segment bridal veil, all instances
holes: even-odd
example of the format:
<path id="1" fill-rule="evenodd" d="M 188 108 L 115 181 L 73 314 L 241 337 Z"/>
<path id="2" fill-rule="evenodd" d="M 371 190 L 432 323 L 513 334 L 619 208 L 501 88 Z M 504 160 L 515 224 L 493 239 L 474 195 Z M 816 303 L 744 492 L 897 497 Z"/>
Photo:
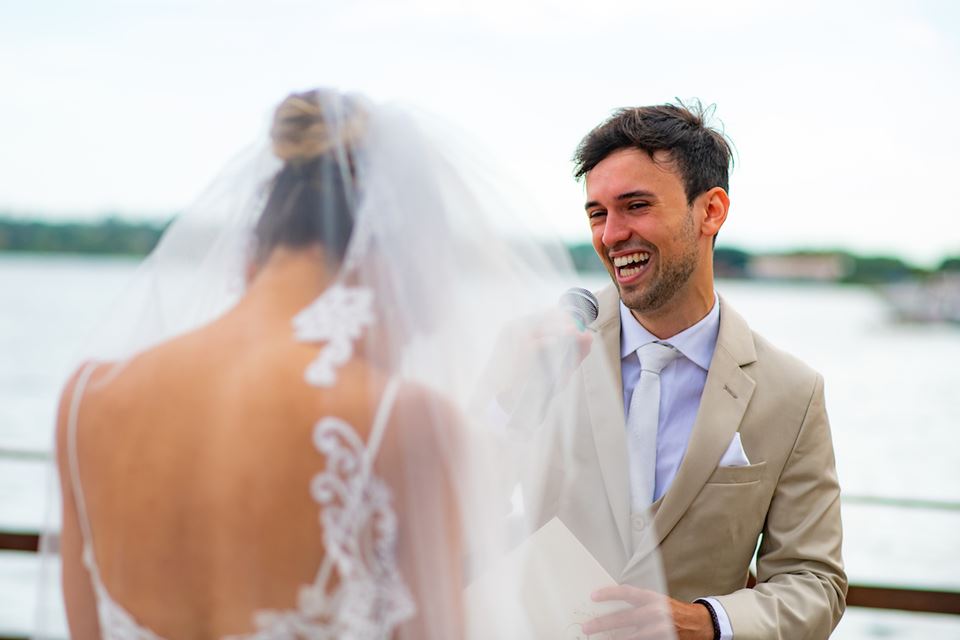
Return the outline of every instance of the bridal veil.
<path id="1" fill-rule="evenodd" d="M 313 441 L 302 442 L 318 455 L 318 473 L 307 487 L 316 502 L 317 538 L 336 561 L 332 580 L 303 585 L 290 611 L 309 609 L 329 622 L 285 635 L 251 623 L 250 637 L 469 637 L 469 628 L 484 628 L 503 638 L 537 637 L 525 608 L 533 596 L 547 602 L 557 584 L 508 582 L 479 599 L 464 595 L 465 586 L 495 570 L 532 532 L 517 487 L 536 430 L 559 427 L 531 418 L 527 435 L 506 429 L 513 401 L 503 401 L 504 384 L 519 393 L 563 393 L 569 348 L 545 348 L 518 378 L 521 355 L 496 358 L 507 336 L 539 319 L 555 323 L 557 297 L 576 279 L 563 246 L 530 227 L 529 200 L 459 131 L 417 111 L 328 90 L 291 95 L 279 107 L 265 140 L 243 151 L 170 226 L 80 355 L 100 372 L 88 382 L 87 391 L 115 384 L 137 356 L 215 321 L 239 304 L 271 247 L 324 247 L 320 257 L 331 276 L 318 297 L 289 318 L 290 339 L 316 349 L 302 376 L 302 385 L 353 397 L 378 408 L 395 386 L 418 389 L 417 411 L 393 411 L 388 431 L 365 443 L 347 423 L 318 409 Z M 37 638 L 60 635 L 59 521 L 54 515 L 45 534 Z M 384 374 L 364 388 L 350 387 L 338 374 L 361 358 Z M 116 478 L 103 500 L 124 501 L 137 476 Z M 377 484 L 377 461 L 387 447 L 398 462 L 390 478 Z M 121 554 L 138 543 L 120 533 L 119 543 L 97 554 Z M 330 608 L 349 609 L 355 627 Z M 74 406 L 82 406 L 84 389 L 75 387 Z M 654 565 L 650 585 L 663 585 Z M 82 409 L 75 436 L 83 441 Z M 612 363 L 608 384 L 620 379 Z M 435 500 L 450 501 L 446 510 L 436 508 Z M 283 460 L 263 460 L 263 464 L 284 466 Z M 271 428 L 286 428 L 280 415 Z M 450 490 L 437 491 L 438 477 Z M 568 637 L 580 637 L 573 624 Z"/>

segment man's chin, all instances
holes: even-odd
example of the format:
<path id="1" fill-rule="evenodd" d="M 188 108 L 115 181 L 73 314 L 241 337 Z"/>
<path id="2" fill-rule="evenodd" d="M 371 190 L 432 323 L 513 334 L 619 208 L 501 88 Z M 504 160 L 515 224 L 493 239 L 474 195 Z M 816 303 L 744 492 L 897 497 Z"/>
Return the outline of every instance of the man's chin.
<path id="1" fill-rule="evenodd" d="M 617 287 L 620 298 L 623 303 L 629 310 L 641 313 L 649 310 L 649 302 L 643 291 L 638 291 L 628 287 L 621 287 L 618 282 Z"/>
<path id="2" fill-rule="evenodd" d="M 623 304 L 631 311 L 638 314 L 647 314 L 655 312 L 663 308 L 668 302 L 670 298 L 663 296 L 663 291 L 648 286 L 644 287 L 622 287 L 617 283 L 618 293 Z"/>

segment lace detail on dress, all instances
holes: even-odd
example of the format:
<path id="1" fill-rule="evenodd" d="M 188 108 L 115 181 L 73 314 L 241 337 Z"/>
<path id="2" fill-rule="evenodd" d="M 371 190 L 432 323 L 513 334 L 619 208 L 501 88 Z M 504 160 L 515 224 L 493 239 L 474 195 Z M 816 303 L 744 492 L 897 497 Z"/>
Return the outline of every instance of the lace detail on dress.
<path id="1" fill-rule="evenodd" d="M 300 588 L 297 611 L 263 611 L 256 613 L 254 621 L 258 631 L 247 638 L 295 638 L 360 640 L 389 638 L 398 624 L 413 615 L 415 608 L 411 595 L 400 574 L 396 560 L 397 520 L 391 504 L 392 494 L 383 481 L 370 471 L 388 411 L 396 391 L 397 381 L 392 381 L 384 397 L 367 447 L 348 423 L 333 417 L 325 417 L 315 425 L 313 440 L 317 450 L 327 457 L 327 468 L 311 481 L 311 494 L 322 508 L 320 518 L 323 527 L 326 556 L 314 583 Z M 338 582 L 333 590 L 328 588 L 334 577 Z"/>
<path id="2" fill-rule="evenodd" d="M 365 444 L 351 425 L 339 418 L 326 416 L 316 423 L 313 434 L 314 446 L 326 459 L 326 469 L 314 476 L 309 487 L 313 498 L 319 504 L 325 555 L 313 584 L 300 586 L 295 609 L 257 611 L 253 617 L 254 632 L 230 637 L 226 640 L 387 640 L 399 624 L 413 615 L 416 609 L 410 593 L 399 572 L 396 558 L 397 518 L 392 506 L 392 493 L 382 479 L 373 474 L 372 467 L 400 382 L 392 378 L 384 391 L 370 433 L 369 441 Z M 329 342 L 305 372 L 306 381 L 317 386 L 330 386 L 336 382 L 336 368 L 348 360 L 353 353 L 353 340 L 373 321 L 371 291 L 335 285 L 293 319 L 298 340 Z M 95 559 L 76 457 L 76 421 L 83 390 L 92 368 L 83 371 L 72 401 L 68 427 L 71 471 L 84 543 L 83 560 L 88 569 L 95 592 L 102 638 L 109 640 L 164 640 L 140 624 L 112 597 L 101 579 Z"/>
<path id="3" fill-rule="evenodd" d="M 373 324 L 372 302 L 373 296 L 369 289 L 335 284 L 322 293 L 317 299 L 293 318 L 293 324 L 296 339 L 305 342 L 327 342 L 317 357 L 307 368 L 305 378 L 309 384 L 320 387 L 330 387 L 336 382 L 336 368 L 346 362 L 353 355 L 353 340 L 359 336 L 363 329 Z"/>

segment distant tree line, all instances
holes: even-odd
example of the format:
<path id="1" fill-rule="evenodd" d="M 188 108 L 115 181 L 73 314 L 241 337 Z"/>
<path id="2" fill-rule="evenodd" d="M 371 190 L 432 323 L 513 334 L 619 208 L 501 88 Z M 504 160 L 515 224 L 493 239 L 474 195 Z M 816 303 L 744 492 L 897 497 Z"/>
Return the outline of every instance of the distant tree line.
<path id="1" fill-rule="evenodd" d="M 0 217 L 0 251 L 15 252 L 102 254 L 146 255 L 155 247 L 167 224 L 151 222 L 135 222 L 114 218 L 93 222 L 47 222 Z"/>
<path id="2" fill-rule="evenodd" d="M 0 252 L 20 252 L 145 255 L 154 248 L 169 222 L 135 222 L 115 217 L 93 222 L 49 222 L 19 219 L 0 214 Z M 841 250 L 803 250 L 759 254 L 721 245 L 716 248 L 714 258 L 715 271 L 718 276 L 730 278 L 748 278 L 763 277 L 755 267 L 759 260 L 777 260 L 799 262 L 831 261 L 843 265 L 842 271 L 830 279 L 838 282 L 877 283 L 922 279 L 941 273 L 952 272 L 960 273 L 960 255 L 948 257 L 934 270 L 924 270 L 891 256 L 862 256 Z M 604 272 L 604 268 L 590 243 L 575 243 L 568 246 L 574 267 L 581 272 Z M 801 271 L 792 276 L 787 270 L 786 278 L 806 279 Z"/>
<path id="3" fill-rule="evenodd" d="M 739 249 L 726 247 L 717 247 L 714 257 L 715 271 L 720 275 L 728 277 L 759 277 L 750 267 L 758 257 L 764 257 L 785 260 L 831 261 L 844 267 L 831 280 L 844 283 L 879 284 L 909 280 L 923 280 L 941 273 L 952 272 L 960 272 L 960 256 L 945 258 L 935 269 L 925 269 L 908 263 L 896 256 L 865 256 L 842 250 L 796 250 L 765 254 L 753 254 Z M 802 275 L 797 279 L 803 279 Z"/>
<path id="4" fill-rule="evenodd" d="M 938 267 L 931 270 L 919 268 L 893 256 L 863 256 L 841 250 L 798 250 L 775 253 L 755 254 L 735 247 L 717 246 L 714 252 L 714 271 L 719 277 L 734 278 L 754 278 L 761 277 L 753 267 L 758 258 L 772 258 L 785 260 L 798 259 L 814 260 L 819 259 L 834 261 L 843 265 L 842 272 L 830 279 L 837 282 L 869 284 L 877 284 L 908 280 L 925 279 L 941 273 L 953 272 L 960 273 L 960 255 L 945 258 Z M 590 244 L 582 243 L 570 246 L 572 260 L 577 270 L 603 272 L 605 269 Z M 792 276 L 781 276 L 790 279 L 802 280 L 807 278 L 801 271 Z"/>

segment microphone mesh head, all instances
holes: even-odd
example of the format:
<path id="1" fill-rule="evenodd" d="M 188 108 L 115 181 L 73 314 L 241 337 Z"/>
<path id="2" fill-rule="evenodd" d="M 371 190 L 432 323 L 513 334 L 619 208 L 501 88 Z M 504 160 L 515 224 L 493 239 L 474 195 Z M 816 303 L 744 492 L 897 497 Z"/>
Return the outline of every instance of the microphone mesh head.
<path id="1" fill-rule="evenodd" d="M 597 318 L 599 309 L 597 299 L 591 291 L 582 288 L 574 287 L 569 289 L 560 297 L 559 304 L 562 309 L 570 314 L 584 325 L 590 324 Z"/>

